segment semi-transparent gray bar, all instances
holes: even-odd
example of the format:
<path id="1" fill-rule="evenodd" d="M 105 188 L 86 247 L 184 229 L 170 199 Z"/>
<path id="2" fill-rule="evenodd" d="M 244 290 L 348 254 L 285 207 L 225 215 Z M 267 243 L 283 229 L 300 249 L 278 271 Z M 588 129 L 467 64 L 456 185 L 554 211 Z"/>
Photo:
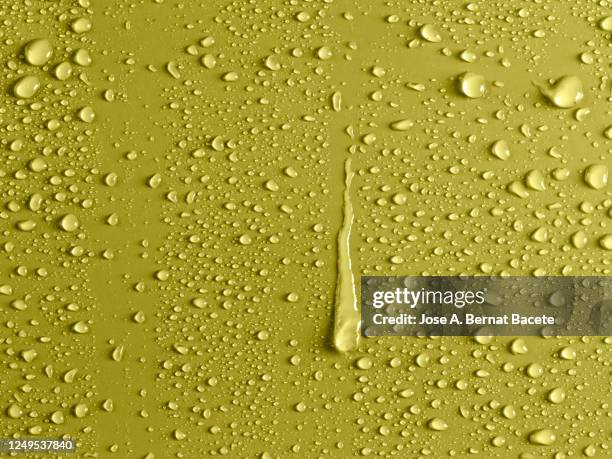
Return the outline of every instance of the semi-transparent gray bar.
<path id="1" fill-rule="evenodd" d="M 17 454 L 21 453 L 29 455 L 39 453 L 74 453 L 76 450 L 76 443 L 73 439 L 67 438 L 49 438 L 31 437 L 29 438 L 0 438 L 0 453 L 8 454 L 12 453 Z"/>
<path id="2" fill-rule="evenodd" d="M 486 276 L 464 277 L 403 277 L 363 276 L 361 280 L 361 326 L 363 336 L 472 336 L 477 335 L 502 336 L 612 336 L 612 277 L 563 277 L 559 276 L 537 277 L 490 277 Z"/>

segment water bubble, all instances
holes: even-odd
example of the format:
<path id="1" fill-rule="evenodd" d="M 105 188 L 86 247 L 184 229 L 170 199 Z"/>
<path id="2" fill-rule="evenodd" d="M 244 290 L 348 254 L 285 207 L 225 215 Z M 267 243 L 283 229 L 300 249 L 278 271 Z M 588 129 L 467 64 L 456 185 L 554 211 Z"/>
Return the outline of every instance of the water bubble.
<path id="1" fill-rule="evenodd" d="M 534 190 L 540 191 L 544 191 L 546 188 L 544 175 L 541 171 L 537 169 L 533 169 L 527 173 L 526 178 L 526 183 L 528 187 Z"/>
<path id="2" fill-rule="evenodd" d="M 264 184 L 265 189 L 266 189 L 273 192 L 279 191 L 280 187 L 279 186 L 273 179 L 266 181 Z"/>
<path id="3" fill-rule="evenodd" d="M 153 189 L 157 188 L 161 185 L 162 181 L 162 176 L 159 174 L 155 174 L 151 176 L 150 176 L 147 182 L 148 186 Z"/>
<path id="4" fill-rule="evenodd" d="M 211 54 L 206 54 L 201 57 L 200 61 L 203 66 L 208 69 L 211 69 L 215 67 L 217 62 L 215 57 Z"/>
<path id="5" fill-rule="evenodd" d="M 279 61 L 277 56 L 273 55 L 270 55 L 265 59 L 264 64 L 268 69 L 273 71 L 277 71 L 281 69 L 281 65 Z"/>
<path id="6" fill-rule="evenodd" d="M 21 352 L 21 356 L 24 361 L 28 363 L 32 362 L 37 356 L 38 354 L 36 350 L 32 349 L 28 349 Z"/>
<path id="7" fill-rule="evenodd" d="M 438 418 L 434 418 L 430 420 L 429 420 L 427 426 L 428 424 L 429 429 L 436 431 L 444 431 L 448 429 L 448 423 L 442 419 Z"/>
<path id="8" fill-rule="evenodd" d="M 526 367 L 526 373 L 529 377 L 533 378 L 537 378 L 541 377 L 544 373 L 544 369 L 541 364 L 536 363 L 532 363 Z"/>
<path id="9" fill-rule="evenodd" d="M 398 131 L 405 131 L 410 129 L 410 128 L 414 126 L 414 122 L 412 120 L 408 119 L 403 119 L 394 122 L 390 124 L 390 128 L 393 130 Z"/>
<path id="10" fill-rule="evenodd" d="M 202 38 L 199 43 L 202 47 L 206 48 L 210 47 L 214 45 L 216 41 L 214 37 L 212 36 L 209 36 Z"/>
<path id="11" fill-rule="evenodd" d="M 367 370 L 371 368 L 372 368 L 373 364 L 372 359 L 369 357 L 361 357 L 355 361 L 355 366 L 360 369 L 363 370 Z"/>
<path id="12" fill-rule="evenodd" d="M 592 164 L 586 168 L 583 177 L 586 184 L 592 188 L 598 190 L 603 188 L 607 185 L 608 179 L 608 167 L 603 164 Z"/>
<path id="13" fill-rule="evenodd" d="M 95 113 L 92 107 L 88 106 L 87 106 L 80 108 L 77 113 L 78 117 L 83 121 L 87 123 L 92 123 L 95 118 Z"/>
<path id="14" fill-rule="evenodd" d="M 465 50 L 461 52 L 460 57 L 463 61 L 467 62 L 472 63 L 476 61 L 477 57 L 475 53 L 469 50 Z"/>
<path id="15" fill-rule="evenodd" d="M 6 412 L 9 417 L 13 419 L 17 419 L 21 417 L 24 413 L 23 409 L 18 405 L 14 403 L 7 408 Z"/>
<path id="16" fill-rule="evenodd" d="M 599 27 L 604 31 L 608 32 L 612 32 L 612 16 L 608 16 L 608 17 L 602 19 L 599 23 Z"/>
<path id="17" fill-rule="evenodd" d="M 459 91 L 467 97 L 472 98 L 478 98 L 483 97 L 486 92 L 486 82 L 485 77 L 481 75 L 473 72 L 465 72 L 458 77 Z"/>
<path id="18" fill-rule="evenodd" d="M 80 225 L 78 218 L 73 214 L 65 214 L 60 221 L 60 226 L 63 230 L 68 232 L 72 232 L 78 229 Z"/>
<path id="19" fill-rule="evenodd" d="M 562 359 L 567 360 L 575 360 L 577 355 L 576 351 L 573 347 L 567 346 L 560 350 L 559 355 Z"/>
<path id="20" fill-rule="evenodd" d="M 298 294 L 294 292 L 290 292 L 285 297 L 288 302 L 294 303 L 298 301 L 299 300 L 299 296 Z"/>
<path id="21" fill-rule="evenodd" d="M 510 149 L 507 141 L 502 139 L 495 142 L 491 147 L 491 154 L 499 159 L 504 160 L 509 159 L 510 155 Z"/>
<path id="22" fill-rule="evenodd" d="M 24 76 L 16 81 L 13 87 L 13 93 L 16 97 L 21 98 L 31 98 L 37 93 L 40 88 L 41 84 L 39 78 L 35 76 Z"/>
<path id="23" fill-rule="evenodd" d="M 547 398 L 551 403 L 558 404 L 562 403 L 565 400 L 566 396 L 565 390 L 562 388 L 555 388 L 551 390 L 547 393 Z"/>
<path id="24" fill-rule="evenodd" d="M 62 62 L 55 67 L 53 73 L 56 78 L 61 81 L 67 80 L 72 74 L 72 65 L 68 62 Z"/>
<path id="25" fill-rule="evenodd" d="M 84 418 L 89 413 L 89 409 L 87 405 L 83 403 L 79 403 L 74 406 L 72 411 L 73 411 L 74 416 L 78 418 Z"/>
<path id="26" fill-rule="evenodd" d="M 563 76 L 556 81 L 550 88 L 540 87 L 541 92 L 551 103 L 560 108 L 569 108 L 573 107 L 581 101 L 584 97 L 583 86 L 581 79 L 575 76 Z"/>
<path id="27" fill-rule="evenodd" d="M 528 352 L 528 348 L 526 343 L 524 339 L 521 338 L 517 338 L 512 341 L 511 346 L 511 352 L 516 355 L 517 354 L 525 354 Z"/>
<path id="28" fill-rule="evenodd" d="M 326 46 L 321 46 L 323 47 L 318 48 L 316 52 L 317 57 L 321 60 L 327 60 L 331 59 L 332 55 L 332 52 L 330 48 Z"/>
<path id="29" fill-rule="evenodd" d="M 81 49 L 77 49 L 73 55 L 73 62 L 77 64 L 78 65 L 85 67 L 91 65 L 92 61 L 91 55 L 90 55 L 89 51 L 83 48 L 79 48 Z"/>
<path id="30" fill-rule="evenodd" d="M 61 411 L 55 411 L 50 415 L 50 419 L 54 424 L 59 425 L 63 424 L 65 421 L 64 413 Z"/>
<path id="31" fill-rule="evenodd" d="M 73 20 L 71 24 L 71 28 L 74 33 L 81 34 L 90 31 L 92 27 L 92 24 L 89 18 L 78 18 L 74 20 Z"/>
<path id="32" fill-rule="evenodd" d="M 89 327 L 86 323 L 82 321 L 77 321 L 79 322 L 74 323 L 72 327 L 72 329 L 75 333 L 82 334 L 88 333 L 89 329 Z"/>
<path id="33" fill-rule="evenodd" d="M 541 429 L 533 431 L 529 434 L 529 442 L 535 445 L 539 445 L 548 446 L 554 444 L 556 440 L 556 436 L 554 432 L 550 429 Z"/>
<path id="34" fill-rule="evenodd" d="M 53 55 L 53 48 L 49 40 L 40 38 L 33 40 L 27 43 L 24 49 L 25 60 L 31 65 L 36 66 L 41 66 L 47 63 Z"/>
<path id="35" fill-rule="evenodd" d="M 433 43 L 438 43 L 442 41 L 442 35 L 434 25 L 430 24 L 425 24 L 419 29 L 419 33 L 422 38 L 427 41 Z"/>
<path id="36" fill-rule="evenodd" d="M 606 250 L 611 251 L 612 249 L 612 234 L 607 234 L 603 236 L 599 239 L 599 241 L 600 247 Z"/>
<path id="37" fill-rule="evenodd" d="M 542 243 L 547 241 L 549 236 L 548 229 L 547 227 L 542 226 L 533 231 L 531 235 L 531 239 L 534 241 L 538 242 L 542 242 Z"/>

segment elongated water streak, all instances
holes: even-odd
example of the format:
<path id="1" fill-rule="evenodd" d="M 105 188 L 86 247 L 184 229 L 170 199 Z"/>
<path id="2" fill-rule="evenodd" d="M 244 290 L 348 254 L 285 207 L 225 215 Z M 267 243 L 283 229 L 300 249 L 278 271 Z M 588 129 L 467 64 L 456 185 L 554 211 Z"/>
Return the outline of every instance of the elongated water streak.
<path id="1" fill-rule="evenodd" d="M 334 346 L 338 351 L 343 352 L 356 349 L 358 345 L 360 333 L 359 334 L 360 320 L 355 285 L 354 276 L 352 271 L 350 251 L 350 236 L 354 215 L 350 195 L 350 187 L 354 173 L 351 169 L 351 160 L 349 157 L 345 162 L 345 187 L 343 197 L 344 204 L 343 209 L 343 222 L 338 234 L 338 258 L 333 337 Z"/>

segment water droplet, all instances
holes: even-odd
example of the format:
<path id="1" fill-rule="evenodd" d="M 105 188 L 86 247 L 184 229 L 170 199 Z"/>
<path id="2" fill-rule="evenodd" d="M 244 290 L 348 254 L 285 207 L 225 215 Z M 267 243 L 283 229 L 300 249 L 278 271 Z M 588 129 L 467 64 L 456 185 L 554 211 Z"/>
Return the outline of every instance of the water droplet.
<path id="1" fill-rule="evenodd" d="M 543 191 L 546 189 L 545 180 L 543 173 L 539 169 L 535 169 L 528 172 L 526 176 L 526 183 L 528 187 L 534 190 L 539 191 Z"/>
<path id="2" fill-rule="evenodd" d="M 89 51 L 83 48 L 79 48 L 81 49 L 76 50 L 73 56 L 73 62 L 83 67 L 91 65 L 92 61 L 91 55 L 90 55 Z"/>
<path id="3" fill-rule="evenodd" d="M 548 228 L 546 227 L 540 227 L 533 231 L 531 235 L 531 239 L 537 242 L 546 242 L 548 239 Z"/>
<path id="4" fill-rule="evenodd" d="M 532 363 L 526 367 L 526 373 L 529 377 L 533 378 L 537 378 L 541 377 L 544 373 L 544 369 L 541 364 L 536 363 Z"/>
<path id="5" fill-rule="evenodd" d="M 463 61 L 467 62 L 472 63 L 476 61 L 477 57 L 475 53 L 469 50 L 465 50 L 461 52 L 460 57 Z"/>
<path id="6" fill-rule="evenodd" d="M 154 189 L 159 187 L 161 185 L 162 181 L 162 176 L 159 174 L 155 174 L 148 178 L 147 183 L 149 187 Z"/>
<path id="7" fill-rule="evenodd" d="M 71 28 L 74 33 L 81 34 L 90 31 L 92 27 L 92 24 L 89 18 L 78 18 L 74 20 L 73 20 L 71 24 Z"/>
<path id="8" fill-rule="evenodd" d="M 68 79 L 72 74 L 72 65 L 68 62 L 62 62 L 56 66 L 53 72 L 54 75 L 58 80 L 63 81 Z"/>
<path id="9" fill-rule="evenodd" d="M 558 404 L 562 403 L 565 400 L 566 396 L 565 390 L 561 388 L 554 388 L 547 394 L 547 398 L 551 403 Z"/>
<path id="10" fill-rule="evenodd" d="M 507 141 L 503 140 L 498 140 L 492 145 L 491 150 L 491 154 L 499 159 L 504 160 L 509 159 L 510 155 L 510 149 Z"/>
<path id="11" fill-rule="evenodd" d="M 438 43 L 442 41 L 442 35 L 434 25 L 430 24 L 425 24 L 419 29 L 419 33 L 422 38 L 427 41 L 434 43 Z"/>
<path id="12" fill-rule="evenodd" d="M 21 417 L 24 413 L 23 409 L 18 405 L 13 403 L 7 408 L 6 412 L 9 417 L 13 419 L 17 419 Z"/>
<path id="13" fill-rule="evenodd" d="M 602 19 L 599 23 L 600 28 L 604 31 L 608 32 L 612 32 L 612 16 L 608 16 L 608 17 Z"/>
<path id="14" fill-rule="evenodd" d="M 73 214 L 65 214 L 60 221 L 60 226 L 63 230 L 68 232 L 72 232 L 78 229 L 79 227 L 79 221 L 77 217 Z"/>
<path id="15" fill-rule="evenodd" d="M 466 72 L 458 77 L 459 89 L 462 94 L 470 98 L 479 98 L 483 96 L 486 92 L 486 81 L 483 75 L 471 72 Z"/>
<path id="16" fill-rule="evenodd" d="M 299 300 L 299 296 L 297 293 L 293 292 L 290 293 L 286 295 L 286 300 L 289 302 L 294 303 L 298 301 Z"/>
<path id="17" fill-rule="evenodd" d="M 326 46 L 319 47 L 316 53 L 318 58 L 322 60 L 327 60 L 331 59 L 332 55 L 332 52 L 330 48 Z"/>
<path id="18" fill-rule="evenodd" d="M 608 179 L 608 166 L 601 164 L 592 164 L 585 169 L 584 176 L 584 180 L 587 185 L 594 189 L 598 190 L 603 188 L 607 185 Z"/>
<path id="19" fill-rule="evenodd" d="M 13 93 L 16 97 L 21 98 L 31 98 L 37 93 L 40 88 L 41 84 L 39 79 L 35 76 L 24 76 L 16 81 L 13 87 Z"/>
<path id="20" fill-rule="evenodd" d="M 25 60 L 31 65 L 37 66 L 41 66 L 47 63 L 53 54 L 53 48 L 49 40 L 45 39 L 35 39 L 26 44 L 24 51 Z"/>
<path id="21" fill-rule="evenodd" d="M 575 76 L 563 76 L 556 81 L 550 88 L 540 87 L 541 92 L 551 103 L 560 108 L 571 108 L 580 102 L 584 96 L 582 80 Z"/>
<path id="22" fill-rule="evenodd" d="M 599 239 L 600 248 L 601 247 L 606 250 L 611 251 L 612 249 L 612 234 L 607 234 L 603 236 Z"/>
<path id="23" fill-rule="evenodd" d="M 398 131 L 404 131 L 408 130 L 412 127 L 414 126 L 414 122 L 412 120 L 406 119 L 402 119 L 404 120 L 399 120 L 394 122 L 390 124 L 390 128 L 393 130 Z"/>
<path id="24" fill-rule="evenodd" d="M 443 431 L 447 430 L 449 426 L 447 422 L 439 418 L 434 418 L 430 420 L 429 420 L 427 426 L 428 424 L 429 429 L 436 431 Z"/>
<path id="25" fill-rule="evenodd" d="M 522 338 L 517 338 L 512 341 L 511 346 L 510 348 L 512 353 L 516 355 L 521 354 L 525 354 L 528 352 L 528 348 L 524 339 Z"/>
<path id="26" fill-rule="evenodd" d="M 358 359 L 357 359 L 355 363 L 356 367 L 362 370 L 367 370 L 371 368 L 372 368 L 373 364 L 372 359 L 369 357 L 362 357 Z"/>
<path id="27" fill-rule="evenodd" d="M 89 413 L 89 409 L 87 405 L 83 403 L 79 403 L 74 406 L 72 411 L 73 411 L 74 416 L 78 418 L 83 418 Z"/>
<path id="28" fill-rule="evenodd" d="M 200 61 L 203 66 L 207 69 L 211 69 L 215 67 L 217 62 L 215 57 L 211 54 L 206 54 L 202 56 Z"/>
<path id="29" fill-rule="evenodd" d="M 281 65 L 276 55 L 270 55 L 265 59 L 264 64 L 268 69 L 273 71 L 277 71 L 281 69 Z"/>
<path id="30" fill-rule="evenodd" d="M 554 444 L 556 440 L 556 436 L 554 432 L 550 429 L 541 429 L 533 431 L 529 434 L 529 442 L 535 445 L 539 445 L 548 446 Z"/>
<path id="31" fill-rule="evenodd" d="M 587 235 L 584 230 L 580 230 L 576 232 L 571 236 L 571 241 L 575 248 L 581 249 L 585 247 L 588 243 L 588 239 Z"/>
<path id="32" fill-rule="evenodd" d="M 576 351 L 573 347 L 567 346 L 560 350 L 559 355 L 563 360 L 575 360 L 577 355 Z"/>
<path id="33" fill-rule="evenodd" d="M 95 118 L 95 113 L 92 107 L 88 106 L 85 106 L 80 109 L 77 114 L 79 118 L 83 121 L 87 123 L 92 123 Z"/>

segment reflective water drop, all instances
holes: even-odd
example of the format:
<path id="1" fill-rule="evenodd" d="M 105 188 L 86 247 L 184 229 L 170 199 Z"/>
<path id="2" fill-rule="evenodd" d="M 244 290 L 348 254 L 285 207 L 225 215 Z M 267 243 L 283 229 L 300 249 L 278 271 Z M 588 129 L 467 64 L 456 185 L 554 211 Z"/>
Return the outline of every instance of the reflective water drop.
<path id="1" fill-rule="evenodd" d="M 326 46 L 323 46 L 318 49 L 316 53 L 318 58 L 322 60 L 329 60 L 332 56 L 332 52 L 330 48 Z"/>
<path id="2" fill-rule="evenodd" d="M 390 124 L 391 129 L 395 130 L 396 131 L 405 131 L 409 129 L 413 126 L 414 126 L 414 122 L 412 120 L 408 119 L 402 119 L 404 120 L 399 120 L 394 122 Z"/>
<path id="3" fill-rule="evenodd" d="M 609 234 L 602 236 L 599 240 L 600 247 L 606 250 L 611 251 L 612 249 L 612 234 Z"/>
<path id="4" fill-rule="evenodd" d="M 68 62 L 62 62 L 56 66 L 53 72 L 54 75 L 58 80 L 63 81 L 69 78 L 72 74 L 72 65 Z"/>
<path id="5" fill-rule="evenodd" d="M 360 357 L 355 363 L 356 367 L 363 370 L 368 370 L 368 369 L 372 368 L 373 364 L 372 359 L 369 357 Z"/>
<path id="6" fill-rule="evenodd" d="M 35 39 L 26 44 L 24 51 L 25 60 L 30 64 L 36 66 L 41 66 L 47 63 L 53 54 L 53 48 L 49 40 L 45 39 Z"/>
<path id="7" fill-rule="evenodd" d="M 37 93 L 40 88 L 41 84 L 39 79 L 35 76 L 24 76 L 16 81 L 13 87 L 13 93 L 16 97 L 21 98 L 31 98 Z"/>
<path id="8" fill-rule="evenodd" d="M 60 226 L 63 230 L 68 232 L 72 232 L 78 229 L 79 227 L 79 221 L 75 214 L 66 214 L 60 221 Z"/>
<path id="9" fill-rule="evenodd" d="M 587 185 L 594 189 L 598 190 L 603 188 L 607 185 L 608 179 L 608 166 L 601 164 L 592 164 L 585 169 L 584 176 L 584 180 Z"/>
<path id="10" fill-rule="evenodd" d="M 540 170 L 535 169 L 528 172 L 526 176 L 526 183 L 528 187 L 534 190 L 540 191 L 544 191 L 546 189 L 545 180 L 544 176 Z"/>
<path id="11" fill-rule="evenodd" d="M 502 139 L 497 141 L 492 145 L 491 150 L 491 154 L 499 159 L 503 160 L 507 160 L 510 156 L 510 149 L 507 141 Z"/>
<path id="12" fill-rule="evenodd" d="M 547 394 L 547 398 L 551 403 L 558 404 L 562 403 L 565 400 L 566 396 L 565 390 L 561 388 L 554 388 Z"/>
<path id="13" fill-rule="evenodd" d="M 612 32 L 612 16 L 608 16 L 608 17 L 602 19 L 599 23 L 600 28 L 604 31 L 608 32 Z"/>
<path id="14" fill-rule="evenodd" d="M 563 76 L 556 81 L 550 88 L 540 87 L 541 92 L 551 103 L 560 108 L 571 108 L 580 102 L 584 96 L 582 80 L 575 76 Z"/>
<path id="15" fill-rule="evenodd" d="M 208 69 L 213 69 L 216 65 L 216 58 L 211 54 L 206 54 L 202 56 L 200 61 L 203 66 Z"/>
<path id="16" fill-rule="evenodd" d="M 95 118 L 95 113 L 92 107 L 88 106 L 85 106 L 80 109 L 77 114 L 79 118 L 83 121 L 87 123 L 92 123 Z"/>
<path id="17" fill-rule="evenodd" d="M 554 444 L 556 440 L 556 436 L 554 432 L 550 429 L 542 429 L 533 431 L 529 435 L 529 439 L 530 443 L 537 445 L 541 445 L 548 446 Z"/>
<path id="18" fill-rule="evenodd" d="M 434 418 L 429 421 L 427 425 L 428 425 L 429 429 L 436 431 L 443 431 L 447 430 L 449 426 L 447 422 L 439 418 Z"/>
<path id="19" fill-rule="evenodd" d="M 485 95 L 486 89 L 486 81 L 483 75 L 471 72 L 466 72 L 458 77 L 459 89 L 461 93 L 470 98 L 479 98 Z"/>
<path id="20" fill-rule="evenodd" d="M 438 43 L 442 41 L 442 37 L 441 34 L 435 26 L 431 24 L 425 24 L 419 29 L 419 33 L 422 38 L 429 42 Z"/>
<path id="21" fill-rule="evenodd" d="M 92 24 L 89 18 L 78 18 L 74 20 L 73 20 L 71 24 L 71 28 L 74 33 L 81 34 L 90 31 L 92 27 Z"/>
<path id="22" fill-rule="evenodd" d="M 581 249 L 585 247 L 588 243 L 588 239 L 587 234 L 582 230 L 580 230 L 576 232 L 571 236 L 571 241 L 575 248 Z"/>

